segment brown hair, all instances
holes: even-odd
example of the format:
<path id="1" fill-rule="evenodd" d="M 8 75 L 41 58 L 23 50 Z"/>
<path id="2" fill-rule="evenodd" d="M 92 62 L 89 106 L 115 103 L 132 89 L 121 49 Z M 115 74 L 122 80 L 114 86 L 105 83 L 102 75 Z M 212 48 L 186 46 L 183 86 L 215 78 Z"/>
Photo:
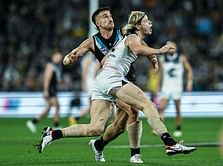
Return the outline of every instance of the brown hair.
<path id="1" fill-rule="evenodd" d="M 108 7 L 100 7 L 102 8 L 98 8 L 92 15 L 92 21 L 95 25 L 97 28 L 98 28 L 96 24 L 96 18 L 100 12 L 101 13 L 103 11 L 110 11 L 110 8 Z"/>

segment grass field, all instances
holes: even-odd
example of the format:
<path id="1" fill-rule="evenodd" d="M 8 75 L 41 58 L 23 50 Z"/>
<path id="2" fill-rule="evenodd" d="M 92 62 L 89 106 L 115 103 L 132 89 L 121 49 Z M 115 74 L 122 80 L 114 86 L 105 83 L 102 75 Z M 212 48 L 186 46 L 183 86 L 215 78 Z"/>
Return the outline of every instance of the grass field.
<path id="1" fill-rule="evenodd" d="M 33 145 L 37 143 L 41 135 L 41 131 L 42 127 L 53 124 L 52 123 L 51 119 L 47 119 L 41 122 L 38 126 L 39 134 L 31 134 L 25 126 L 26 119 L 10 119 L 2 118 L 0 121 L 0 166 L 13 165 L 42 165 L 40 166 L 48 165 L 68 165 L 87 166 L 102 165 L 115 166 L 134 165 L 129 163 L 129 154 L 128 141 L 126 132 L 114 141 L 105 149 L 104 154 L 106 159 L 106 163 L 96 163 L 94 160 L 93 154 L 89 146 L 87 145 L 90 138 L 68 138 L 56 141 L 52 144 L 48 146 L 42 154 L 39 154 Z M 198 150 L 191 154 L 187 155 L 178 155 L 170 157 L 166 155 L 161 141 L 158 137 L 152 135 L 146 122 L 143 118 L 143 134 L 141 142 L 142 147 L 141 152 L 144 163 L 140 165 L 159 166 L 203 166 L 223 166 L 223 161 L 220 157 L 219 152 L 219 147 L 215 146 L 202 146 L 199 144 L 210 143 L 218 143 L 218 134 L 220 127 L 223 122 L 222 118 L 185 118 L 183 128 L 184 134 L 182 138 L 184 140 L 184 144 L 198 144 Z M 167 118 L 165 122 L 170 132 L 173 132 L 175 120 Z M 67 127 L 67 123 L 66 119 L 62 119 L 62 125 Z M 89 119 L 82 119 L 82 122 L 87 122 Z"/>

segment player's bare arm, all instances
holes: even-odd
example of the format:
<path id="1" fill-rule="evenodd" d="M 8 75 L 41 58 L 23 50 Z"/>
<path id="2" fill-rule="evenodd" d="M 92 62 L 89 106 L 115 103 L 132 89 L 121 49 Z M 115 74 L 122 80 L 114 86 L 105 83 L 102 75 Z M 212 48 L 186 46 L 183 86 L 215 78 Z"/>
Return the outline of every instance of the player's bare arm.
<path id="1" fill-rule="evenodd" d="M 78 47 L 74 49 L 64 57 L 63 62 L 64 65 L 68 65 L 72 63 L 78 59 L 82 56 L 89 51 L 93 51 L 94 53 L 94 43 L 93 38 L 89 38 L 87 39 L 81 43 Z"/>
<path id="2" fill-rule="evenodd" d="M 52 64 L 48 63 L 46 66 L 46 68 L 44 74 L 44 86 L 43 84 L 44 92 L 44 97 L 48 97 L 50 95 L 48 93 L 50 81 L 52 77 L 53 72 L 53 68 Z"/>
<path id="3" fill-rule="evenodd" d="M 153 71 L 156 72 L 160 71 L 159 70 L 159 66 L 158 59 L 156 55 L 156 54 L 152 55 L 151 55 L 146 58 L 151 62 L 151 63 L 153 67 Z M 145 41 L 142 41 L 142 43 L 144 46 L 148 46 Z"/>
<path id="4" fill-rule="evenodd" d="M 126 40 L 126 46 L 128 46 L 134 54 L 139 55 L 146 56 L 148 57 L 155 54 L 160 54 L 168 52 L 169 50 L 173 48 L 173 45 L 169 44 L 164 45 L 164 46 L 159 49 L 152 48 L 147 46 L 143 45 L 140 38 L 137 35 L 133 34 L 131 35 L 129 35 Z"/>
<path id="5" fill-rule="evenodd" d="M 78 48 L 76 48 L 74 49 L 64 57 L 63 62 L 64 65 L 68 65 L 72 63 L 70 59 L 71 54 L 75 54 L 77 52 Z"/>
<path id="6" fill-rule="evenodd" d="M 186 90 L 188 91 L 192 91 L 193 83 L 193 72 L 192 67 L 187 58 L 185 55 L 181 55 L 182 57 L 182 63 L 184 67 L 187 74 L 187 83 Z"/>

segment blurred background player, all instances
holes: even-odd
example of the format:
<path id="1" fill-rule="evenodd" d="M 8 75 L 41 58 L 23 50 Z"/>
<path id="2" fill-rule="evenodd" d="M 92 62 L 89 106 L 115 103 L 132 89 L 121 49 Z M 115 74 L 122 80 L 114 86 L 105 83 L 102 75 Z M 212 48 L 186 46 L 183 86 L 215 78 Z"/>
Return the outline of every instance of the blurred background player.
<path id="1" fill-rule="evenodd" d="M 36 124 L 45 117 L 47 116 L 52 106 L 56 107 L 55 108 L 55 112 L 53 120 L 54 122 L 54 127 L 59 129 L 60 125 L 59 105 L 59 102 L 57 96 L 57 85 L 58 83 L 61 79 L 62 72 L 62 68 L 61 64 L 63 56 L 62 55 L 60 52 L 55 52 L 52 56 L 51 62 L 47 63 L 44 74 L 43 89 L 44 99 L 46 103 L 46 106 L 44 110 L 36 117 L 31 120 L 26 121 L 26 125 L 31 132 L 36 133 Z"/>
<path id="2" fill-rule="evenodd" d="M 181 96 L 183 91 L 184 71 L 186 72 L 186 90 L 188 91 L 192 91 L 193 81 L 193 75 L 192 68 L 185 55 L 181 54 L 178 52 L 176 43 L 170 41 L 166 43 L 172 43 L 174 44 L 176 49 L 172 49 L 171 52 L 162 57 L 160 57 L 160 62 L 162 70 L 162 80 L 161 91 L 160 106 L 159 113 L 162 120 L 164 120 L 164 110 L 169 100 L 169 99 L 173 99 L 175 104 L 176 114 L 176 128 L 174 133 L 172 134 L 176 137 L 178 137 L 182 136 L 182 129 L 181 131 L 182 123 L 182 117 L 180 111 Z"/>
<path id="3" fill-rule="evenodd" d="M 88 114 L 90 110 L 91 98 L 91 94 L 93 86 L 96 73 L 100 67 L 100 65 L 98 61 L 96 59 L 93 53 L 89 52 L 83 57 L 82 61 L 81 59 L 82 79 L 82 92 L 86 93 L 89 99 L 89 105 L 88 107 L 83 109 L 79 112 L 78 111 L 78 115 L 74 116 L 71 115 L 68 120 L 70 125 L 76 124 L 78 120 L 82 117 Z"/>

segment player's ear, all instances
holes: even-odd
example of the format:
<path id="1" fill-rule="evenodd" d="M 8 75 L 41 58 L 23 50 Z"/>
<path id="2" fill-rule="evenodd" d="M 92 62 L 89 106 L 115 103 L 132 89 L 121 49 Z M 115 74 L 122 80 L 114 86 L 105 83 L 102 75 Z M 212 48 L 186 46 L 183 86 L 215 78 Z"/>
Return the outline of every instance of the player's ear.
<path id="1" fill-rule="evenodd" d="M 136 26 L 135 26 L 137 30 L 140 30 L 141 28 L 141 24 L 136 24 Z"/>
<path id="2" fill-rule="evenodd" d="M 98 18 L 100 16 L 96 16 L 95 21 L 96 26 L 99 27 L 100 26 L 100 22 Z"/>
<path id="3" fill-rule="evenodd" d="M 100 22 L 98 21 L 96 21 L 96 26 L 99 27 L 100 26 Z"/>

